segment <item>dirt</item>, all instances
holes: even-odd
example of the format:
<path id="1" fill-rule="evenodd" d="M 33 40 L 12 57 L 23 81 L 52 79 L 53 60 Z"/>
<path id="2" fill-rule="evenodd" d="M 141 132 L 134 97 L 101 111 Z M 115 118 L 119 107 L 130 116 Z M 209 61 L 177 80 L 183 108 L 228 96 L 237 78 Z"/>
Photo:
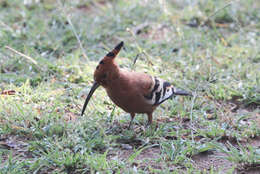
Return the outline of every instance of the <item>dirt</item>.
<path id="1" fill-rule="evenodd" d="M 257 109 L 260 109 L 260 105 L 256 103 L 251 103 L 247 104 L 246 101 L 243 101 L 241 96 L 232 96 L 232 99 L 228 100 L 227 103 L 234 105 L 233 110 L 232 108 L 232 112 L 236 112 L 238 109 L 247 110 L 249 112 L 251 112 Z"/>
<path id="2" fill-rule="evenodd" d="M 223 174 L 227 173 L 227 171 L 233 167 L 237 167 L 232 163 L 224 158 L 228 156 L 224 153 L 220 152 L 213 152 L 209 153 L 201 153 L 193 156 L 192 158 L 197 169 L 209 171 L 211 167 L 211 166 L 216 170 L 220 170 Z M 235 173 L 242 174 L 260 174 L 260 165 L 259 165 L 252 168 L 248 168 L 245 170 L 235 170 Z M 260 137 L 255 137 L 257 138 L 252 139 L 246 144 L 242 143 L 245 145 L 249 144 L 256 148 L 260 148 Z"/>
<path id="3" fill-rule="evenodd" d="M 169 26 L 165 25 L 144 22 L 136 26 L 131 29 L 133 33 L 133 34 L 138 35 L 143 38 L 151 38 L 156 41 L 161 40 L 169 39 L 168 38 L 169 33 L 171 33 Z"/>
<path id="4" fill-rule="evenodd" d="M 133 163 L 131 165 L 136 167 L 144 169 L 150 167 L 154 169 L 162 169 L 166 166 L 161 162 L 156 162 L 155 159 L 159 159 L 160 157 L 161 152 L 158 146 L 153 148 L 149 148 L 144 150 L 135 158 Z M 134 153 L 134 150 L 130 149 L 132 150 L 121 150 L 116 154 L 112 155 L 114 156 L 110 158 L 114 159 L 116 158 L 123 161 L 124 161 L 128 160 L 130 156 Z M 171 167 L 174 168 L 174 166 Z"/>
<path id="5" fill-rule="evenodd" d="M 201 153 L 196 155 L 192 157 L 194 166 L 202 171 L 210 171 L 213 166 L 214 170 L 221 171 L 220 173 L 226 173 L 229 169 L 233 167 L 233 165 L 234 164 L 223 158 L 227 156 L 224 153 L 218 152 L 210 153 Z"/>
<path id="6" fill-rule="evenodd" d="M 260 166 L 255 166 L 252 168 L 249 167 L 242 170 L 238 170 L 236 164 L 231 162 L 224 158 L 228 156 L 224 153 L 215 151 L 210 151 L 208 152 L 200 153 L 192 157 L 194 167 L 201 171 L 209 172 L 212 168 L 216 171 L 217 171 L 222 174 L 226 173 L 233 168 L 235 168 L 235 169 L 234 173 L 241 174 L 260 174 Z M 165 166 L 165 163 L 161 162 L 156 162 L 156 158 L 157 159 L 161 158 L 161 151 L 159 147 L 152 147 L 154 148 L 149 148 L 144 150 L 135 158 L 133 163 L 131 164 L 134 166 L 138 168 L 147 169 L 150 167 L 154 169 L 162 169 L 166 167 L 170 170 L 175 170 L 173 169 L 177 167 L 173 165 L 168 166 L 170 165 Z M 130 156 L 134 153 L 134 150 L 130 148 L 124 149 L 123 147 L 122 149 L 110 155 L 109 159 L 118 159 L 124 161 L 128 160 Z M 250 139 L 249 144 L 253 146 L 253 147 L 260 148 L 260 137 L 257 137 L 253 139 Z M 185 174 L 185 170 L 184 168 L 184 172 Z"/>
<path id="7" fill-rule="evenodd" d="M 102 8 L 108 5 L 109 3 L 109 1 L 105 0 L 99 0 L 95 1 L 88 3 L 77 6 L 78 7 L 74 10 L 78 10 L 85 13 L 92 13 L 92 14 L 96 12 L 97 12 L 96 8 Z"/>
<path id="8" fill-rule="evenodd" d="M 225 159 L 219 157 L 223 157 L 227 156 L 223 153 L 217 152 L 211 153 L 201 153 L 196 155 L 192 157 L 194 167 L 202 171 L 209 171 L 213 166 L 214 170 L 220 170 L 223 174 L 227 172 L 227 171 L 235 165 Z M 160 158 L 161 150 L 158 147 L 154 148 L 150 148 L 143 151 L 135 158 L 135 162 L 132 164 L 139 168 L 140 166 L 141 168 L 145 167 L 149 166 L 155 169 L 161 169 L 164 167 L 163 164 L 157 163 L 153 160 Z M 121 160 L 125 160 L 129 158 L 132 154 L 135 151 L 131 150 L 120 150 L 116 156 L 116 158 L 117 158 Z M 176 167 L 172 165 L 173 166 L 166 166 L 174 169 Z M 249 174 L 253 174 L 255 173 L 251 173 Z"/>
<path id="9" fill-rule="evenodd" d="M 161 153 L 159 148 L 149 148 L 144 150 L 135 158 L 135 162 L 136 161 L 147 159 L 156 159 L 160 157 L 160 153 Z M 133 154 L 134 150 L 123 150 L 119 152 L 118 157 L 121 159 L 127 159 Z"/>
<path id="10" fill-rule="evenodd" d="M 8 160 L 10 153 L 9 153 L 11 150 L 12 158 L 13 158 L 17 156 L 25 158 L 32 158 L 32 154 L 28 151 L 27 147 L 28 145 L 26 142 L 25 138 L 23 138 L 13 135 L 10 135 L 6 136 L 0 136 L 0 152 L 2 149 L 2 152 L 6 152 L 7 153 L 2 153 L 2 164 L 0 164 L 0 168 L 1 168 L 5 161 Z"/>
<path id="11" fill-rule="evenodd" d="M 260 149 L 260 136 L 257 136 L 259 137 L 255 137 L 254 139 L 251 139 L 250 144 L 251 145 L 256 148 Z"/>
<path id="12" fill-rule="evenodd" d="M 192 158 L 194 162 L 193 162 L 196 168 L 202 171 L 210 171 L 211 167 L 215 168 L 213 169 L 215 170 L 222 174 L 226 174 L 230 169 L 235 168 L 235 173 L 240 174 L 260 174 L 260 166 L 256 166 L 252 168 L 248 168 L 245 170 L 240 170 L 236 168 L 236 165 L 229 161 L 224 158 L 228 156 L 226 154 L 219 152 L 215 152 L 210 154 L 206 153 L 202 153 L 194 156 Z"/>
<path id="13" fill-rule="evenodd" d="M 224 158 L 228 156 L 225 153 L 213 151 L 209 151 L 195 155 L 192 158 L 194 167 L 201 171 L 209 172 L 213 168 L 214 170 L 224 174 L 228 172 L 231 168 L 235 168 L 237 166 Z M 161 158 L 161 152 L 160 148 L 156 146 L 157 147 L 151 147 L 143 150 L 140 154 L 136 156 L 131 165 L 137 168 L 147 169 L 151 168 L 156 169 L 164 169 L 166 166 L 169 170 L 173 170 L 177 167 L 173 165 L 165 164 L 162 159 L 162 162 L 158 162 L 155 160 Z M 0 142 L 0 148 L 10 150 L 12 151 L 14 156 L 21 155 L 25 158 L 32 157 L 27 151 L 26 146 L 27 145 L 22 139 L 15 136 L 10 136 L 8 137 L 1 137 Z M 122 146 L 120 150 L 112 152 L 108 157 L 110 159 L 118 159 L 123 161 L 127 161 L 135 151 L 131 147 L 131 145 L 127 146 Z M 248 167 L 244 170 L 235 170 L 235 173 L 240 174 L 260 174 L 260 166 L 256 166 L 253 168 Z M 253 138 L 255 139 L 250 139 L 249 144 L 256 148 L 260 148 L 260 137 Z M 7 155 L 3 161 L 7 160 L 8 156 Z"/>

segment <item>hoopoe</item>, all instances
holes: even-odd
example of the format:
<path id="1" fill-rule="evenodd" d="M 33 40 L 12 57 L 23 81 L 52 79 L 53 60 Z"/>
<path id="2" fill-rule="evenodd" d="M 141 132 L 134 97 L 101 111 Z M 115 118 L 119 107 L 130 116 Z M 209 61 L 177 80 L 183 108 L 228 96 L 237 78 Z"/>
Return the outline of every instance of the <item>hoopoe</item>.
<path id="1" fill-rule="evenodd" d="M 169 99 L 176 95 L 192 96 L 191 93 L 181 90 L 176 88 L 168 82 L 163 80 L 159 78 L 154 77 L 144 73 L 129 71 L 120 68 L 115 61 L 115 58 L 123 46 L 124 42 L 121 42 L 101 60 L 94 73 L 94 83 L 85 101 L 82 111 L 81 115 L 83 115 L 87 105 L 90 99 L 94 92 L 99 86 L 103 86 L 111 100 L 118 106 L 131 115 L 131 120 L 128 128 L 130 128 L 136 113 L 146 113 L 148 117 L 148 125 L 152 124 L 152 114 L 156 107 L 168 99 Z"/>

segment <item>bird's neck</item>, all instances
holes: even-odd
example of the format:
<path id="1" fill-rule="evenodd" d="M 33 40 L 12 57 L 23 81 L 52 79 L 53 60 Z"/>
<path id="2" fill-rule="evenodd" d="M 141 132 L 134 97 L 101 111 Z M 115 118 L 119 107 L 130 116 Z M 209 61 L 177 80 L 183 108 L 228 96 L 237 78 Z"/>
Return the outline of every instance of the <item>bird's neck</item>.
<path id="1" fill-rule="evenodd" d="M 109 78 L 106 79 L 105 83 L 104 83 L 101 85 L 105 88 L 112 88 L 118 80 L 120 77 L 121 70 L 117 64 L 112 64 L 114 65 L 110 66 L 112 68 L 108 70 L 109 72 Z"/>
<path id="2" fill-rule="evenodd" d="M 121 70 L 117 64 L 116 65 L 115 63 L 110 71 L 111 75 L 109 80 L 112 81 L 113 81 L 117 79 L 120 77 Z"/>

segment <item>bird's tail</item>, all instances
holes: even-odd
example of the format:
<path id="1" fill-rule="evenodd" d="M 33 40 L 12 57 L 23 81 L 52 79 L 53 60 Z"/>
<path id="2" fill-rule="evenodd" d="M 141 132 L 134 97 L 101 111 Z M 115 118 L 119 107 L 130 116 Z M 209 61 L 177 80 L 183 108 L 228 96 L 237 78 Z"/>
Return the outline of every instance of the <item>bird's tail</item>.
<path id="1" fill-rule="evenodd" d="M 193 96 L 192 93 L 186 91 L 176 88 L 174 88 L 174 95 L 178 95 L 189 96 Z"/>

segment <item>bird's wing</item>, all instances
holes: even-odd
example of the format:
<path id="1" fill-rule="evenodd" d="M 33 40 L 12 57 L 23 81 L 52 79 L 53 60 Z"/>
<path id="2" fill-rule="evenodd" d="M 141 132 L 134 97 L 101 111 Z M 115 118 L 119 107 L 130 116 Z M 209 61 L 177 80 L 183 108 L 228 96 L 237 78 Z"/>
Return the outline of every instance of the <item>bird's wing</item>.
<path id="1" fill-rule="evenodd" d="M 145 91 L 149 91 L 143 95 L 148 103 L 152 105 L 158 105 L 162 103 L 175 95 L 183 95 L 187 96 L 187 95 L 191 96 L 191 94 L 190 93 L 176 88 L 168 82 L 159 78 L 154 77 L 150 76 L 150 86 L 148 90 Z"/>
<path id="2" fill-rule="evenodd" d="M 158 78 L 154 77 L 151 76 L 151 84 L 150 88 L 146 94 L 144 94 L 144 96 L 147 102 L 148 103 L 152 105 L 158 105 L 160 104 L 166 100 L 172 97 L 174 93 L 174 87 L 168 82 Z"/>
<path id="3" fill-rule="evenodd" d="M 148 75 L 149 74 L 134 72 L 124 72 L 127 73 L 125 77 L 128 77 L 127 84 L 127 86 L 131 86 L 131 88 L 134 87 L 136 92 L 137 93 L 141 96 L 143 96 L 145 102 L 150 105 L 158 105 L 170 98 L 174 95 L 191 95 L 191 94 L 185 91 L 176 88 L 168 82 L 159 78 Z"/>

